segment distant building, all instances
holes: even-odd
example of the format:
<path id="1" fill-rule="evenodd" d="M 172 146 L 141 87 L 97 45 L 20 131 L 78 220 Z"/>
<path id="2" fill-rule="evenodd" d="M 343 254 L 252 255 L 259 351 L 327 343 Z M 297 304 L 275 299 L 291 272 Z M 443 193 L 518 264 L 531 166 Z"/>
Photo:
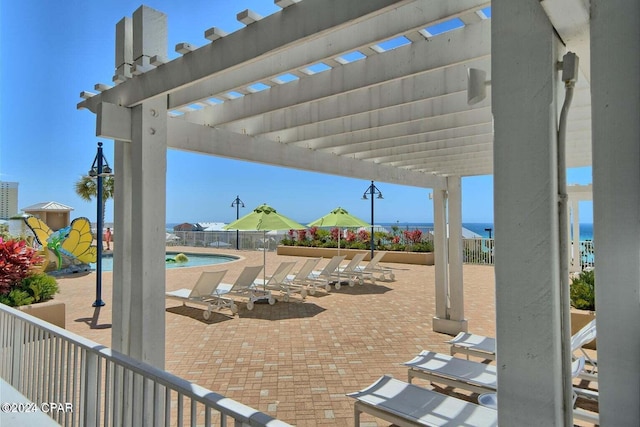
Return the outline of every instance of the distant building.
<path id="1" fill-rule="evenodd" d="M 52 201 L 50 202 L 45 202 L 36 204 L 22 209 L 27 215 L 31 215 L 40 219 L 44 222 L 54 231 L 56 231 L 69 225 L 70 225 L 70 214 L 73 208 L 57 202 Z"/>
<path id="2" fill-rule="evenodd" d="M 19 182 L 6 182 L 0 181 L 0 219 L 7 220 L 17 215 L 18 213 L 18 190 Z"/>
<path id="3" fill-rule="evenodd" d="M 203 231 L 226 231 L 223 227 L 227 224 L 223 222 L 200 222 L 195 224 Z"/>
<path id="4" fill-rule="evenodd" d="M 175 231 L 202 231 L 202 228 L 200 227 L 196 224 L 187 223 L 183 223 L 173 227 L 174 232 Z"/>

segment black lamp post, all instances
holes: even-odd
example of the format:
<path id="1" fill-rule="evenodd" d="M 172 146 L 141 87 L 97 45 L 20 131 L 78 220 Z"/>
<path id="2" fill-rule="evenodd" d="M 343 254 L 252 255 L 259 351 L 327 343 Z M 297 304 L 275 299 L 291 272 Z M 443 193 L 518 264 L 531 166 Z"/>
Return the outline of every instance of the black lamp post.
<path id="1" fill-rule="evenodd" d="M 485 232 L 486 230 L 489 234 L 489 239 L 493 238 L 492 237 L 492 228 L 485 228 Z"/>
<path id="2" fill-rule="evenodd" d="M 97 219 L 96 223 L 97 245 L 96 276 L 96 299 L 92 306 L 97 308 L 106 305 L 101 297 L 102 285 L 101 281 L 102 277 L 102 252 L 103 248 L 102 243 L 103 217 L 103 177 L 112 175 L 112 171 L 103 155 L 102 142 L 98 142 L 97 153 L 90 171 L 89 176 L 97 179 L 96 187 L 97 193 L 96 197 L 97 201 Z"/>
<path id="3" fill-rule="evenodd" d="M 371 199 L 371 234 L 370 239 L 371 255 L 371 259 L 373 259 L 375 246 L 374 239 L 374 195 L 377 195 L 378 200 L 383 198 L 381 191 L 374 185 L 374 181 L 372 180 L 370 185 L 364 193 L 362 197 L 363 201 L 368 199 L 367 194 L 369 194 Z"/>
<path id="4" fill-rule="evenodd" d="M 236 207 L 236 220 L 239 219 L 239 211 L 240 207 L 244 208 L 245 206 L 243 202 L 239 199 L 238 195 L 235 200 L 232 202 L 231 207 Z M 236 249 L 239 250 L 239 230 L 236 230 Z"/>

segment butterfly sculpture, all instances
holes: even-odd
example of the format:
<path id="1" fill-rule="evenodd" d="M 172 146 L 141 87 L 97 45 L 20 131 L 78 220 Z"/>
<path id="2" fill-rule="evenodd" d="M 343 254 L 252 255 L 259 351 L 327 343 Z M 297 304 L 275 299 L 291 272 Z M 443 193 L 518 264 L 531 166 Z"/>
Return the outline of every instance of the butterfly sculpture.
<path id="1" fill-rule="evenodd" d="M 96 262 L 97 256 L 97 246 L 92 246 L 93 240 L 89 219 L 82 217 L 74 219 L 69 226 L 54 232 L 50 229 L 48 225 L 38 218 L 30 216 L 23 219 L 33 232 L 38 242 L 44 249 L 47 248 L 53 252 L 57 259 L 57 268 L 61 269 L 63 265 L 63 258 L 68 258 L 72 262 L 89 263 Z"/>

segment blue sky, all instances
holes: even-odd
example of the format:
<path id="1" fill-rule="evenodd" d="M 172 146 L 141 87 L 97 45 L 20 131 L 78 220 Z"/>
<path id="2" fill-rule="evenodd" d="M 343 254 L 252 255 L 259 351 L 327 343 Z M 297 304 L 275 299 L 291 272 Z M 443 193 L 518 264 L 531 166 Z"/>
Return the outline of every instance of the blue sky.
<path id="1" fill-rule="evenodd" d="M 96 83 L 111 84 L 114 72 L 115 24 L 125 16 L 130 16 L 142 4 L 139 0 L 63 1 L 22 0 L 0 3 L 0 180 L 19 182 L 19 208 L 46 201 L 55 201 L 74 207 L 72 217 L 85 216 L 95 222 L 96 205 L 82 200 L 74 193 L 74 183 L 89 170 L 96 153 L 96 143 L 103 140 L 106 158 L 113 163 L 113 141 L 95 138 L 95 115 L 89 111 L 76 109 L 81 91 L 92 91 Z M 247 207 L 241 210 L 241 215 L 265 201 L 282 213 L 301 222 L 311 222 L 339 205 L 367 221 L 370 216 L 370 202 L 361 199 L 370 181 L 333 176 L 170 150 L 167 163 L 167 222 L 232 221 L 237 211 L 230 204 L 238 194 Z M 204 31 L 215 26 L 231 33 L 243 26 L 235 20 L 236 14 L 246 8 L 265 16 L 280 10 L 271 0 L 193 0 L 186 2 L 163 0 L 148 0 L 143 4 L 168 14 L 168 51 L 171 59 L 177 56 L 173 51 L 175 44 L 186 41 L 196 46 L 205 45 Z M 375 201 L 375 223 L 433 222 L 433 211 L 428 190 L 382 183 L 376 183 L 385 199 Z M 493 222 L 492 177 L 463 177 L 463 222 Z M 568 172 L 569 183 L 591 183 L 591 168 L 582 168 Z M 592 222 L 591 203 L 581 205 L 581 222 Z M 107 222 L 114 218 L 111 201 L 106 212 Z"/>

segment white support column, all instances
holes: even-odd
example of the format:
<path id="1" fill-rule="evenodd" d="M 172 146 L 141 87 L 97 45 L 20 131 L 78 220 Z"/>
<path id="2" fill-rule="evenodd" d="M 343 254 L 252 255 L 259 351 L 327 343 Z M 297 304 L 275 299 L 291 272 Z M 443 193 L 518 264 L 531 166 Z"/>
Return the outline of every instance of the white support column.
<path id="1" fill-rule="evenodd" d="M 568 377 L 568 366 L 562 355 L 561 311 L 559 259 L 559 228 L 557 194 L 557 93 L 559 76 L 556 70 L 561 45 L 538 0 L 494 0 L 492 4 L 492 109 L 494 117 L 494 175 L 496 240 L 496 309 L 499 406 L 499 424 L 508 426 L 527 425 L 572 425 L 569 390 L 563 390 Z"/>
<path id="2" fill-rule="evenodd" d="M 448 177 L 447 182 L 447 190 L 434 190 L 434 252 L 436 288 L 436 312 L 433 320 L 433 331 L 454 335 L 462 331 L 467 331 L 467 322 L 464 318 L 463 277 L 462 273 L 461 218 L 461 186 L 459 177 Z"/>
<path id="3" fill-rule="evenodd" d="M 131 246 L 132 202 L 131 198 L 132 188 L 131 146 L 129 142 L 115 141 L 114 156 L 115 187 L 114 192 L 114 251 L 113 256 L 114 260 L 112 296 L 112 342 L 111 347 L 115 350 L 125 354 L 129 354 L 129 347 L 128 343 L 130 320 L 130 307 L 132 282 L 131 277 Z"/>
<path id="4" fill-rule="evenodd" d="M 437 332 L 441 332 L 436 323 L 441 319 L 446 320 L 449 314 L 448 287 L 449 278 L 447 265 L 448 261 L 447 235 L 446 218 L 446 190 L 438 189 L 433 189 L 434 219 L 434 246 L 435 290 L 436 312 L 433 321 L 433 329 Z"/>
<path id="5" fill-rule="evenodd" d="M 592 95 L 594 238 L 596 246 L 596 308 L 598 327 L 599 410 L 601 426 L 639 426 L 640 422 L 640 336 L 638 330 L 640 323 L 640 125 L 638 118 L 640 103 L 640 2 L 626 2 L 623 8 L 619 3 L 602 0 L 591 0 L 591 91 Z"/>
<path id="6" fill-rule="evenodd" d="M 132 189 L 131 196 L 131 288 L 129 338 L 128 343 L 130 356 L 163 369 L 165 349 L 165 272 L 166 181 L 167 121 L 166 98 L 160 97 L 133 108 L 132 121 L 131 162 Z"/>
<path id="7" fill-rule="evenodd" d="M 572 242 L 570 249 L 572 258 L 570 258 L 571 263 L 570 267 L 570 271 L 574 273 L 582 271 L 581 270 L 580 236 L 579 209 L 579 201 L 575 199 L 571 198 L 571 194 L 569 197 L 570 207 L 572 215 L 573 227 L 572 232 L 567 235 L 573 235 Z"/>
<path id="8" fill-rule="evenodd" d="M 462 331 L 467 332 L 467 322 L 464 316 L 464 294 L 463 271 L 462 234 L 462 206 L 461 177 L 450 176 L 447 180 L 448 196 L 448 226 L 449 236 L 448 240 L 449 250 L 449 286 L 451 310 L 450 311 L 450 322 L 456 334 Z"/>

